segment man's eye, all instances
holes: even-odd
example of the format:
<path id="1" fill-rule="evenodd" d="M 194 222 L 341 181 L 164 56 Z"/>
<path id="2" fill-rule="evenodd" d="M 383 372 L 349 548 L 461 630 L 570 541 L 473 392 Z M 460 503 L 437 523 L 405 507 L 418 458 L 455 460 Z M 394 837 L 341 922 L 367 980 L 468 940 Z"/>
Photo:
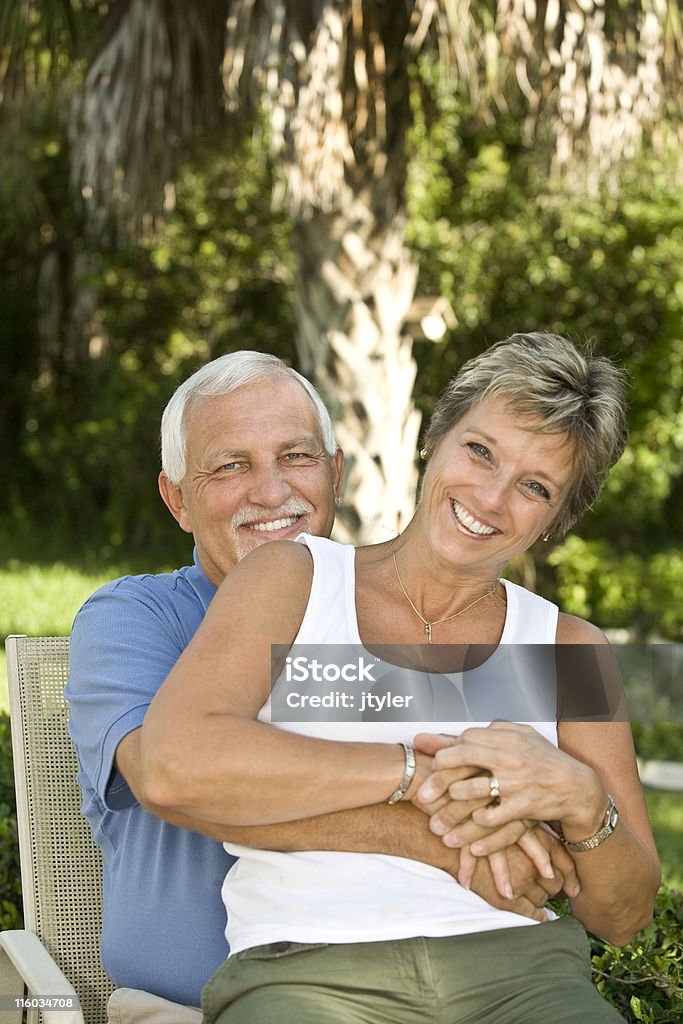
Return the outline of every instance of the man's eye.
<path id="1" fill-rule="evenodd" d="M 284 460 L 289 462 L 305 460 L 310 460 L 314 457 L 310 453 L 302 452 L 293 452 L 284 454 Z"/>
<path id="2" fill-rule="evenodd" d="M 230 463 L 222 464 L 219 468 L 220 471 L 233 472 L 239 468 L 241 464 L 237 462 L 228 462 Z"/>
<path id="3" fill-rule="evenodd" d="M 475 442 L 471 442 L 467 444 L 471 452 L 479 458 L 490 461 L 490 451 L 485 445 Z"/>

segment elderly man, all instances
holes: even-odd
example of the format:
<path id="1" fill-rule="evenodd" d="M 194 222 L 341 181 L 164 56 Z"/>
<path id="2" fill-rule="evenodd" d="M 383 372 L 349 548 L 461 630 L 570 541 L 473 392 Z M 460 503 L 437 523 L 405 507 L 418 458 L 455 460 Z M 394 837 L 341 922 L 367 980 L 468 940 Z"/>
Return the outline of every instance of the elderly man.
<path id="1" fill-rule="evenodd" d="M 340 849 L 410 856 L 455 873 L 459 856 L 428 831 L 428 818 L 410 805 L 397 809 L 378 806 L 273 826 L 247 828 L 223 827 L 141 804 L 139 730 L 150 702 L 194 634 L 219 584 L 232 567 L 255 547 L 272 539 L 293 538 L 303 532 L 329 536 L 339 498 L 343 463 L 325 407 L 309 382 L 271 355 L 239 351 L 208 363 L 179 387 L 162 418 L 162 470 L 158 481 L 162 498 L 181 528 L 195 537 L 194 564 L 169 574 L 123 577 L 98 590 L 77 614 L 72 633 L 71 673 L 67 694 L 71 707 L 71 733 L 79 758 L 84 810 L 104 857 L 103 965 L 119 989 L 110 1002 L 110 1019 L 165 1022 L 199 1021 L 200 989 L 228 955 L 220 887 L 232 860 L 217 839 L 272 849 Z M 566 853 L 554 851 L 555 880 L 541 880 L 521 850 L 514 865 L 518 911 L 536 917 L 549 892 L 576 883 Z M 474 876 L 473 888 L 491 902 L 502 905 L 484 861 Z"/>

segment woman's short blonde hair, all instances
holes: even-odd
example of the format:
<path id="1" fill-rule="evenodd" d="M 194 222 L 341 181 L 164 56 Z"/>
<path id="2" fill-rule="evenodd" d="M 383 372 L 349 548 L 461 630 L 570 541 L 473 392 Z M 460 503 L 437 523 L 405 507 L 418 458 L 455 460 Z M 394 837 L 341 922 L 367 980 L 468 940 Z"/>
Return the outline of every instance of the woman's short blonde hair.
<path id="1" fill-rule="evenodd" d="M 425 436 L 424 453 L 428 459 L 440 442 L 465 413 L 486 398 L 503 398 L 515 414 L 533 416 L 539 420 L 537 431 L 545 433 L 567 433 L 574 448 L 574 478 L 569 494 L 550 531 L 562 534 L 597 500 L 610 469 L 622 455 L 628 439 L 626 373 L 607 358 L 594 355 L 589 345 L 580 347 L 563 337 L 548 333 L 517 333 L 465 363 L 450 383 L 436 405 Z"/>

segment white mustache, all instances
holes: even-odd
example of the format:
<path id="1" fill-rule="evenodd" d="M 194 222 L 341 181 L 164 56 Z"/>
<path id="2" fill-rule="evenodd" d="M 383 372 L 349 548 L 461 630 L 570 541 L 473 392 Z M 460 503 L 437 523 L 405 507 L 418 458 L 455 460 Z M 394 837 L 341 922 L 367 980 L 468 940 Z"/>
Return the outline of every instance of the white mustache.
<path id="1" fill-rule="evenodd" d="M 272 509 L 259 506 L 247 506 L 237 511 L 230 522 L 233 529 L 242 526 L 264 521 L 264 519 L 272 520 L 294 516 L 301 516 L 310 514 L 315 510 L 311 503 L 300 498 L 293 497 L 279 507 Z"/>

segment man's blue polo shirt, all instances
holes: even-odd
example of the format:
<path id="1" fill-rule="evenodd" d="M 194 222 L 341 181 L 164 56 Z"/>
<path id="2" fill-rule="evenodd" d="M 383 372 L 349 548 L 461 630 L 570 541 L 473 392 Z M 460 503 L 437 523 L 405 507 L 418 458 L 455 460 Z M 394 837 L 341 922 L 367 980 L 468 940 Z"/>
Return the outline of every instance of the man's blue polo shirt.
<path id="1" fill-rule="evenodd" d="M 140 726 L 150 702 L 200 624 L 216 589 L 198 565 L 195 551 L 195 564 L 168 574 L 123 577 L 99 589 L 79 611 L 71 633 L 70 678 L 65 692 L 70 704 L 70 732 L 79 758 L 79 782 L 83 791 L 83 809 L 104 858 L 102 958 L 106 972 L 116 985 L 143 989 L 180 1003 L 199 1006 L 201 988 L 229 954 L 224 932 L 226 922 L 220 889 L 233 860 L 218 842 L 165 823 L 143 810 L 114 764 L 115 750 L 124 736 Z"/>

